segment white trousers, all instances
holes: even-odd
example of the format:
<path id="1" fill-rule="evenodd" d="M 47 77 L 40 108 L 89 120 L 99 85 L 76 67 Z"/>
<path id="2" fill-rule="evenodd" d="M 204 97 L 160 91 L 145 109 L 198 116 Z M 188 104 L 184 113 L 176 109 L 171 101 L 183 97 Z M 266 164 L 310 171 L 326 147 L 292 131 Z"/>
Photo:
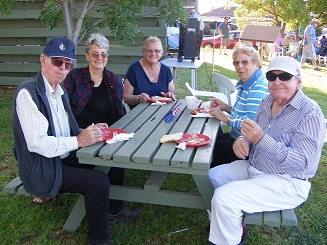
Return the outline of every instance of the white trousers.
<path id="1" fill-rule="evenodd" d="M 211 217 L 209 241 L 218 245 L 235 245 L 240 243 L 243 229 L 242 226 L 243 212 L 250 213 L 268 211 L 272 211 L 295 208 L 301 204 L 307 199 L 311 186 L 310 182 L 290 177 L 289 175 L 285 175 L 267 174 L 249 165 L 247 160 L 238 160 L 228 164 L 220 165 L 209 170 L 209 176 L 215 188 L 216 188 L 211 203 Z"/>

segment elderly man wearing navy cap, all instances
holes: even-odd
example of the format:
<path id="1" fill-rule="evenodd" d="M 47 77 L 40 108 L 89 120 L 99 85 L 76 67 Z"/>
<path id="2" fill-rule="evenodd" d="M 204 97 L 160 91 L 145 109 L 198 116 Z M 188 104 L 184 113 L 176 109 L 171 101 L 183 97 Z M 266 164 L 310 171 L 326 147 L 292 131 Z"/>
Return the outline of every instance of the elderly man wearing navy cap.
<path id="1" fill-rule="evenodd" d="M 271 60 L 266 75 L 270 94 L 264 99 L 259 107 L 254 120 L 244 119 L 242 125 L 241 136 L 235 140 L 233 147 L 235 153 L 241 160 L 218 166 L 209 170 L 209 176 L 215 188 L 212 204 L 209 242 L 213 244 L 245 244 L 245 238 L 247 231 L 242 221 L 244 212 L 249 213 L 290 209 L 294 208 L 305 202 L 308 197 L 311 186 L 311 180 L 316 173 L 320 159 L 326 128 L 323 114 L 317 103 L 303 94 L 301 86 L 300 64 L 293 58 L 286 56 L 280 56 Z"/>
<path id="2" fill-rule="evenodd" d="M 79 167 L 76 163 L 76 150 L 80 147 L 91 145 L 102 141 L 102 135 L 101 128 L 108 125 L 101 123 L 90 126 L 81 131 L 72 113 L 69 103 L 67 94 L 60 84 L 73 67 L 73 62 L 76 58 L 74 42 L 64 37 L 55 37 L 48 42 L 40 56 L 41 69 L 34 78 L 20 84 L 15 95 L 13 118 L 13 127 L 15 146 L 15 154 L 17 158 L 19 174 L 27 192 L 44 200 L 51 200 L 59 193 L 78 193 L 84 195 L 86 214 L 89 230 L 85 244 L 110 244 L 107 221 L 109 201 L 109 180 L 103 172 Z"/>

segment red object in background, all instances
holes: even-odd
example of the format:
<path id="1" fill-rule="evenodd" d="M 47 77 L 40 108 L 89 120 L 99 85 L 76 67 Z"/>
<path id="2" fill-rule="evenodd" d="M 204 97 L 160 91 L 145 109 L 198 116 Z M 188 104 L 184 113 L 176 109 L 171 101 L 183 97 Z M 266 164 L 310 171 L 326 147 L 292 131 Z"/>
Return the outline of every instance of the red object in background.
<path id="1" fill-rule="evenodd" d="M 215 40 L 213 36 L 208 37 L 204 37 L 201 43 L 201 48 L 213 48 L 214 45 L 213 45 L 215 42 L 215 49 L 219 49 L 221 44 L 221 36 L 220 34 L 216 35 Z M 240 31 L 230 31 L 229 40 L 229 46 L 226 47 L 229 49 L 233 49 L 236 43 L 237 43 L 241 40 L 239 40 L 240 36 Z M 257 50 L 258 48 L 255 41 L 251 41 L 252 44 Z"/>

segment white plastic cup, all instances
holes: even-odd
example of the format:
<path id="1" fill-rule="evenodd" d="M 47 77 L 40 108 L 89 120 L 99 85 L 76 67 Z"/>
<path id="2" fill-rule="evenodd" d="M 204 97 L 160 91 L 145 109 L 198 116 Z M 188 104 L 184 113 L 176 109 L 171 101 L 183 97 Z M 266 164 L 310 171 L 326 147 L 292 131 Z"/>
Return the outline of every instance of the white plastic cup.
<path id="1" fill-rule="evenodd" d="M 198 100 L 195 96 L 186 96 L 185 98 L 187 106 L 187 109 L 191 109 L 192 110 L 196 108 L 197 108 L 197 104 Z"/>

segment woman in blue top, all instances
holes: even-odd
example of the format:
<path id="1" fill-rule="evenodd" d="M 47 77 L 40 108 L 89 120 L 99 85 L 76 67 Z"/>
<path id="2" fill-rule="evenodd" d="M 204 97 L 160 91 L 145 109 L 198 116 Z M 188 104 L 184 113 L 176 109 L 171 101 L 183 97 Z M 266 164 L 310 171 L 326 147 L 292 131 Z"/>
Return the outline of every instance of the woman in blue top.
<path id="1" fill-rule="evenodd" d="M 222 133 L 218 134 L 213 155 L 213 160 L 210 167 L 213 167 L 222 164 L 231 162 L 238 159 L 234 153 L 232 147 L 234 140 L 234 138 L 240 136 L 242 122 L 244 118 L 253 119 L 262 100 L 269 94 L 268 87 L 268 83 L 262 71 L 260 63 L 260 56 L 257 50 L 253 47 L 246 44 L 240 44 L 235 45 L 237 46 L 232 55 L 233 63 L 235 67 L 236 72 L 240 79 L 236 85 L 238 91 L 235 104 L 232 106 L 223 102 L 218 99 L 212 99 L 211 104 L 210 113 L 219 120 L 226 123 L 231 127 L 231 131 L 227 133 Z M 224 111 L 230 114 L 230 116 L 225 114 Z"/>
<path id="2" fill-rule="evenodd" d="M 159 61 L 163 54 L 163 49 L 161 41 L 157 36 L 149 36 L 145 41 L 142 51 L 144 58 L 134 62 L 130 66 L 127 71 L 124 82 L 124 93 L 123 97 L 125 103 L 129 104 L 131 108 L 141 102 L 147 102 L 153 96 L 162 96 L 176 99 L 176 94 L 172 74 L 170 68 L 163 64 Z"/>

